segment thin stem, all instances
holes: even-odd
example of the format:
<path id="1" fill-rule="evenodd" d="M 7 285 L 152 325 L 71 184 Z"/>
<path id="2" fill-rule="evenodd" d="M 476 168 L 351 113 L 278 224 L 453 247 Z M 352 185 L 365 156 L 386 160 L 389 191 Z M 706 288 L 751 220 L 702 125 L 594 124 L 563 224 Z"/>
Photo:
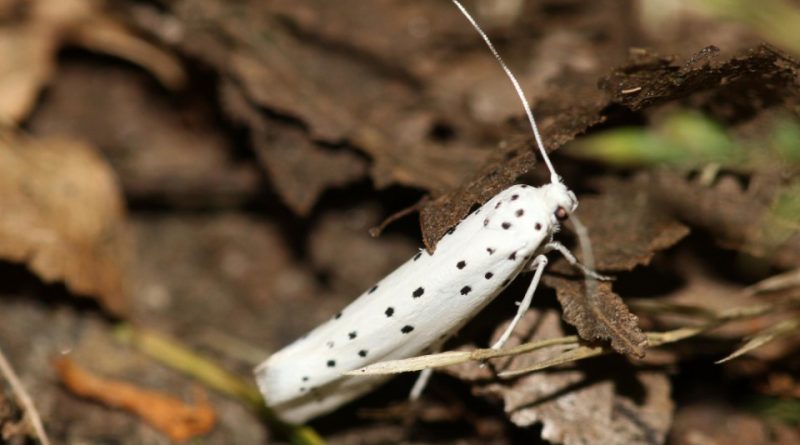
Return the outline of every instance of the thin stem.
<path id="1" fill-rule="evenodd" d="M 44 429 L 42 420 L 29 395 L 24 388 L 0 347 L 0 372 L 7 380 L 17 400 L 21 404 L 39 442 L 43 445 L 51 445 Z"/>

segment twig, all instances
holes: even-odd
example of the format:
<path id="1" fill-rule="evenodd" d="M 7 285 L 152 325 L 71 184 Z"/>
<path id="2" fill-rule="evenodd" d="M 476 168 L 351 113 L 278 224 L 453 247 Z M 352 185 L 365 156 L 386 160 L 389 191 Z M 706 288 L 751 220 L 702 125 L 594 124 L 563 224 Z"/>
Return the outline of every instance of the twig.
<path id="1" fill-rule="evenodd" d="M 388 225 L 416 211 L 420 211 L 424 204 L 426 204 L 430 197 L 425 196 L 416 203 L 389 216 L 377 226 L 370 228 L 369 231 L 370 236 L 374 237 L 378 237 Z"/>
<path id="2" fill-rule="evenodd" d="M 43 426 L 42 420 L 29 395 L 22 385 L 17 376 L 0 347 L 0 372 L 7 380 L 16 398 L 21 405 L 25 412 L 25 415 L 30 423 L 39 441 L 42 445 L 50 445 L 50 443 Z"/>

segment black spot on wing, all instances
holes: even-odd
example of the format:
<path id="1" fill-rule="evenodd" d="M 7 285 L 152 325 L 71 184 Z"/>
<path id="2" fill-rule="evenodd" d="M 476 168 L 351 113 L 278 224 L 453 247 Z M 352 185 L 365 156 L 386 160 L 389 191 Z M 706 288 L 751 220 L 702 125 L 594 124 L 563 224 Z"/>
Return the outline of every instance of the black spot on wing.
<path id="1" fill-rule="evenodd" d="M 518 217 L 522 217 L 524 214 L 524 210 L 522 209 L 518 209 L 517 211 L 516 209 L 515 215 Z"/>
<path id="2" fill-rule="evenodd" d="M 421 297 L 424 293 L 424 289 L 422 287 L 418 287 L 417 289 L 413 291 L 412 296 L 413 298 L 417 298 Z"/>
<path id="3" fill-rule="evenodd" d="M 508 230 L 511 226 L 511 223 L 507 222 L 503 222 L 501 225 L 501 226 L 504 230 Z"/>
<path id="4" fill-rule="evenodd" d="M 487 280 L 492 278 L 493 277 L 493 273 L 491 272 L 486 272 L 485 276 L 485 280 L 486 278 Z"/>
<path id="5" fill-rule="evenodd" d="M 392 307 L 387 307 L 386 311 L 385 309 L 385 314 L 387 317 L 391 317 L 394 313 L 394 308 Z"/>
<path id="6" fill-rule="evenodd" d="M 328 360 L 326 364 L 327 366 L 332 368 L 336 366 L 336 364 L 335 360 Z"/>
<path id="7" fill-rule="evenodd" d="M 366 350 L 360 350 L 358 353 L 359 356 L 362 357 L 366 357 L 368 353 L 368 351 Z"/>
<path id="8" fill-rule="evenodd" d="M 372 294 L 374 292 L 378 289 L 378 285 L 374 285 L 368 292 L 368 294 Z"/>
<path id="9" fill-rule="evenodd" d="M 419 252 L 413 257 L 413 261 L 416 261 L 421 257 L 422 253 L 421 251 Z"/>
<path id="10" fill-rule="evenodd" d="M 460 291 L 461 295 L 466 295 L 470 293 L 471 291 L 472 290 L 470 286 L 464 286 Z"/>
<path id="11" fill-rule="evenodd" d="M 456 267 L 459 269 L 463 269 L 466 265 L 466 263 L 463 259 L 456 264 Z"/>
<path id="12" fill-rule="evenodd" d="M 413 331 L 414 329 L 414 327 L 410 325 L 406 325 L 401 328 L 401 332 L 404 334 L 407 334 Z"/>
<path id="13" fill-rule="evenodd" d="M 357 336 L 357 332 L 355 331 L 351 331 L 353 332 L 348 333 L 348 336 L 351 340 L 356 338 Z"/>

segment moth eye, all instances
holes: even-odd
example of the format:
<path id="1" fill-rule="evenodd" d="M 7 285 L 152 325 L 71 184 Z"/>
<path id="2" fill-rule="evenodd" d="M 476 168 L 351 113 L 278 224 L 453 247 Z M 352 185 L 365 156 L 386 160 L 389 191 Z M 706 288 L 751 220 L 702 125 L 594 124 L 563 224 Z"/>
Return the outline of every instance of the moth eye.
<path id="1" fill-rule="evenodd" d="M 566 210 L 566 209 L 560 206 L 559 206 L 554 213 L 556 217 L 559 221 L 564 221 L 568 218 L 569 214 Z"/>

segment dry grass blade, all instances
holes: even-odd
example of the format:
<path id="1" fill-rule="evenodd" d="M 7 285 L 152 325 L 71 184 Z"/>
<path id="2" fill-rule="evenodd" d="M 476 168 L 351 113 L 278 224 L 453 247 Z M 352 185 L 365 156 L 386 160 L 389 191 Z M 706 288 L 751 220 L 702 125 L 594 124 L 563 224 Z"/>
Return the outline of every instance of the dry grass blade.
<path id="1" fill-rule="evenodd" d="M 566 351 L 554 357 L 537 363 L 529 367 L 499 373 L 498 376 L 502 378 L 510 378 L 556 366 L 614 352 L 612 348 L 604 345 L 598 346 L 592 346 L 584 345 Z M 709 329 L 716 327 L 716 323 L 698 327 L 689 327 L 676 329 L 671 331 L 646 333 L 648 342 L 651 347 L 679 341 L 691 337 Z"/>
<path id="2" fill-rule="evenodd" d="M 758 333 L 752 337 L 735 351 L 726 357 L 716 362 L 718 365 L 743 355 L 760 347 L 774 340 L 793 334 L 800 332 L 800 317 L 792 319 L 785 320 Z"/>
<path id="3" fill-rule="evenodd" d="M 613 351 L 605 346 L 579 346 L 562 353 L 554 357 L 537 363 L 529 367 L 502 372 L 497 375 L 502 378 L 509 378 L 552 367 L 593 357 L 601 355 Z"/>
<path id="4" fill-rule="evenodd" d="M 471 353 L 466 351 L 450 351 L 446 352 L 414 357 L 407 359 L 383 361 L 345 373 L 347 375 L 374 375 L 391 374 L 407 372 L 418 371 L 429 368 L 441 367 L 463 363 L 471 360 Z"/>
<path id="5" fill-rule="evenodd" d="M 718 314 L 707 308 L 654 300 L 640 299 L 629 299 L 625 301 L 631 308 L 638 312 L 647 314 L 656 315 L 667 313 L 677 315 L 683 315 L 708 320 L 712 320 L 717 318 Z"/>
<path id="6" fill-rule="evenodd" d="M 705 331 L 713 328 L 717 326 L 717 324 L 710 324 L 705 326 L 693 327 L 686 327 L 664 332 L 653 332 L 647 334 L 651 347 L 659 346 L 664 344 L 673 343 L 699 334 Z"/>
<path id="7" fill-rule="evenodd" d="M 758 282 L 751 286 L 745 288 L 744 292 L 750 295 L 755 295 L 770 292 L 788 289 L 796 287 L 800 287 L 800 269 L 794 269 L 768 278 Z"/>
<path id="8" fill-rule="evenodd" d="M 499 377 L 512 377 L 566 363 L 585 359 L 612 352 L 614 350 L 606 346 L 580 346 L 578 336 L 567 336 L 526 343 L 508 349 L 478 349 L 471 351 L 451 351 L 403 359 L 380 362 L 346 373 L 346 375 L 380 375 L 419 371 L 431 368 L 438 368 L 460 364 L 470 361 L 481 361 L 494 358 L 517 355 L 554 346 L 576 346 L 549 359 L 525 368 L 500 373 Z M 663 332 L 649 332 L 645 334 L 649 345 L 653 347 L 680 341 L 715 328 L 729 321 L 757 317 L 782 308 L 779 304 L 760 304 L 729 309 L 716 314 L 699 309 L 680 306 L 673 309 L 712 319 L 696 326 L 683 327 Z M 795 329 L 800 328 L 800 318 L 796 322 Z"/>
<path id="9" fill-rule="evenodd" d="M 380 362 L 346 373 L 346 375 L 373 375 L 392 374 L 417 371 L 430 368 L 436 368 L 460 364 L 470 361 L 481 361 L 493 358 L 518 355 L 540 349 L 562 345 L 573 345 L 578 343 L 578 336 L 565 336 L 522 344 L 511 348 L 499 349 L 478 349 L 471 351 L 451 351 L 403 359 Z"/>

